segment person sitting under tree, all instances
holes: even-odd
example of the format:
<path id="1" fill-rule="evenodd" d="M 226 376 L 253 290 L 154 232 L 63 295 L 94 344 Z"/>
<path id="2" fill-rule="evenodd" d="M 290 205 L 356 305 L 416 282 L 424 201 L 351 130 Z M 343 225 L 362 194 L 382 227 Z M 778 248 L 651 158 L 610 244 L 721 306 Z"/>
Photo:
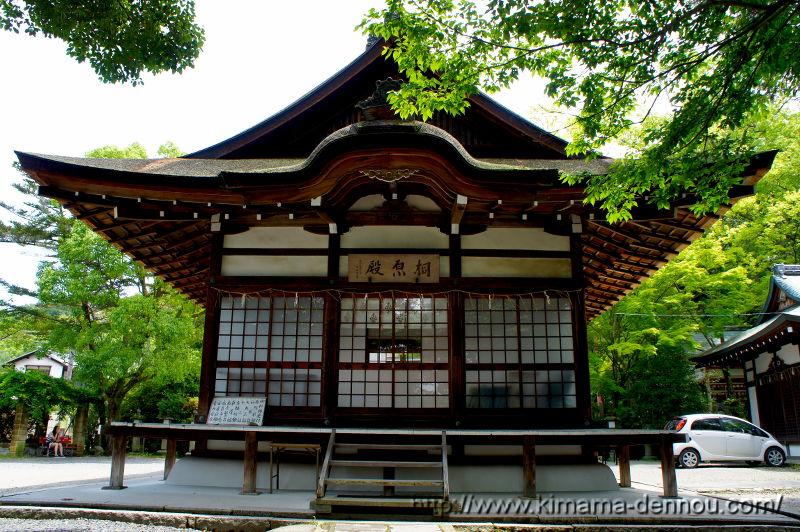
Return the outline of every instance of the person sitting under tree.
<path id="1" fill-rule="evenodd" d="M 55 457 L 56 456 L 64 457 L 63 450 L 63 445 L 60 440 L 60 427 L 56 426 L 52 433 L 48 435 L 46 439 L 47 449 L 47 456 L 51 455 L 50 454 L 50 450 L 52 449 Z"/>

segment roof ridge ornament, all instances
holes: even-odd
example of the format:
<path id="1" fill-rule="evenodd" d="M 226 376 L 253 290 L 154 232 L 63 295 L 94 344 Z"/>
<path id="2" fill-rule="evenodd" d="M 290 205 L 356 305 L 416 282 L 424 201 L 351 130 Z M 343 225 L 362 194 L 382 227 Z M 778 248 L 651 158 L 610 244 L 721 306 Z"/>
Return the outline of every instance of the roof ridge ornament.
<path id="1" fill-rule="evenodd" d="M 366 99 L 357 103 L 355 107 L 361 110 L 363 115 L 363 119 L 368 121 L 373 120 L 390 119 L 397 118 L 388 101 L 388 93 L 400 90 L 403 82 L 390 77 L 384 80 L 376 80 L 375 84 L 376 88 L 372 95 Z"/>
<path id="2" fill-rule="evenodd" d="M 800 265 L 794 265 L 788 264 L 778 263 L 773 265 L 773 271 L 774 275 L 781 277 L 792 276 L 800 276 Z"/>

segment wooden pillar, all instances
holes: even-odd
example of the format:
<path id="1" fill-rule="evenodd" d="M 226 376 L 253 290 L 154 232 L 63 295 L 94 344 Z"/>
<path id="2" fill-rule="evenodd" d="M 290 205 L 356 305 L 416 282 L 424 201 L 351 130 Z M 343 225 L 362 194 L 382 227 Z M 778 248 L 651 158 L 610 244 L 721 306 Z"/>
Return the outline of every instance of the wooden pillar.
<path id="1" fill-rule="evenodd" d="M 124 477 L 124 472 L 127 440 L 127 436 L 123 434 L 116 434 L 111 437 L 112 458 L 111 465 L 110 484 L 101 489 L 112 489 L 116 490 L 127 488 L 123 485 Z"/>
<path id="2" fill-rule="evenodd" d="M 256 483 L 257 477 L 257 450 L 258 444 L 256 432 L 245 432 L 245 438 L 244 461 L 244 471 L 243 488 L 241 494 L 246 495 L 257 495 Z"/>
<path id="3" fill-rule="evenodd" d="M 22 456 L 24 455 L 28 433 L 29 413 L 22 403 L 16 403 L 15 413 L 13 426 L 9 448 L 9 452 L 11 456 Z"/>
<path id="4" fill-rule="evenodd" d="M 172 438 L 167 439 L 166 454 L 165 458 L 163 479 L 166 480 L 168 477 L 176 461 L 176 440 Z"/>
<path id="5" fill-rule="evenodd" d="M 536 497 L 536 465 L 535 442 L 535 436 L 524 436 L 523 443 L 523 496 L 531 498 Z"/>
<path id="6" fill-rule="evenodd" d="M 630 458 L 630 449 L 628 445 L 623 445 L 617 448 L 617 455 L 619 470 L 619 487 L 631 487 Z"/>
<path id="7" fill-rule="evenodd" d="M 85 453 L 87 437 L 88 417 L 89 405 L 83 405 L 78 407 L 76 413 L 73 425 L 73 442 L 76 447 L 76 456 L 83 456 Z"/>
<path id="8" fill-rule="evenodd" d="M 663 488 L 663 497 L 668 498 L 678 498 L 678 490 L 675 465 L 675 459 L 673 453 L 673 444 L 668 438 L 662 437 L 659 448 L 660 452 L 662 476 Z"/>

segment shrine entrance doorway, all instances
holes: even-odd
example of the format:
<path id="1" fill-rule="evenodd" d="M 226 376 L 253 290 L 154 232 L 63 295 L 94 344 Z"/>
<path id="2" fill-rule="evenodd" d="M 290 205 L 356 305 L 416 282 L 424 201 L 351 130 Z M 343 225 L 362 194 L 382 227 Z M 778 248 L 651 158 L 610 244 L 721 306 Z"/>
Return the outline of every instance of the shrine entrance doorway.
<path id="1" fill-rule="evenodd" d="M 451 393 L 448 296 L 414 295 L 387 292 L 376 294 L 343 296 L 340 302 L 339 346 L 336 370 L 337 402 L 335 406 L 337 417 L 374 412 L 384 416 L 394 410 L 409 414 L 438 417 L 449 413 L 451 406 Z"/>

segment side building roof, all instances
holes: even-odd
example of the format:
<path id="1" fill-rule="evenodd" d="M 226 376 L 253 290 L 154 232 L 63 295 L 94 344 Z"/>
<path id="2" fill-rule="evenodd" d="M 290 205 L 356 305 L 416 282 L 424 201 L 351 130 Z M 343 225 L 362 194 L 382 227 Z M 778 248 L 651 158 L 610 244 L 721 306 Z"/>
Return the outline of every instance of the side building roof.
<path id="1" fill-rule="evenodd" d="M 752 359 L 767 351 L 776 350 L 788 343 L 797 343 L 800 339 L 800 265 L 774 264 L 773 273 L 770 279 L 770 286 L 758 323 L 753 327 L 742 332 L 733 338 L 705 351 L 692 359 L 700 366 L 710 366 L 740 364 L 744 361 Z M 788 300 L 781 297 L 783 293 Z"/>
<path id="2" fill-rule="evenodd" d="M 6 361 L 1 364 L 4 366 L 14 364 L 19 361 L 32 356 L 35 356 L 39 351 L 35 350 L 19 356 Z M 68 364 L 54 355 L 49 354 L 42 357 L 35 357 L 38 358 L 47 358 L 53 361 L 66 368 Z"/>

